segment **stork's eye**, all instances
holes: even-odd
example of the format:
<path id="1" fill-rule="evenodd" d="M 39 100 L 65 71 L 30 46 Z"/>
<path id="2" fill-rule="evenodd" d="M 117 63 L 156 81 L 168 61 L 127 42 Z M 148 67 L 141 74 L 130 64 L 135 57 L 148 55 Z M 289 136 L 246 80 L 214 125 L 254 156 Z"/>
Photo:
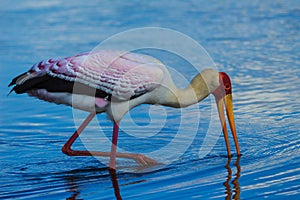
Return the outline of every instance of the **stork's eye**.
<path id="1" fill-rule="evenodd" d="M 230 84 L 225 84 L 225 89 L 228 90 L 231 88 Z"/>

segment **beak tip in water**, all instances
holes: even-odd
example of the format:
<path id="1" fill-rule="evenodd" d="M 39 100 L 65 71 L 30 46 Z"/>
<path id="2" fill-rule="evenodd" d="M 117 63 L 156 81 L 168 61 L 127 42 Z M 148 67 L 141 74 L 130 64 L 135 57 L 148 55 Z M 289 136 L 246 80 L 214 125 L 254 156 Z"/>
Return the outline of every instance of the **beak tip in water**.
<path id="1" fill-rule="evenodd" d="M 232 157 L 233 155 L 230 151 L 229 137 L 228 134 L 226 122 L 224 108 L 225 107 L 227 118 L 231 131 L 234 141 L 236 149 L 237 156 L 241 156 L 240 150 L 237 137 L 235 124 L 234 119 L 233 107 L 232 102 L 232 95 L 230 94 L 228 94 L 222 98 L 216 98 L 217 108 L 218 108 L 219 116 L 223 132 L 227 150 L 228 154 L 228 157 Z"/>

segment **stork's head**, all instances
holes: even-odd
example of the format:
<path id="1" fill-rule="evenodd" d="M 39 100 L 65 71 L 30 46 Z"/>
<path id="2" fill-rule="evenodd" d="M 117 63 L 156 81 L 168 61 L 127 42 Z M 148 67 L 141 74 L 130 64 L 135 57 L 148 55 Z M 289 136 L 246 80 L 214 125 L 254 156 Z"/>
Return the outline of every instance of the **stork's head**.
<path id="1" fill-rule="evenodd" d="M 219 84 L 218 86 L 212 93 L 215 97 L 218 110 L 221 123 L 224 136 L 226 144 L 228 155 L 228 157 L 231 157 L 229 141 L 228 136 L 228 132 L 227 130 L 225 117 L 224 110 L 224 105 L 225 107 L 227 116 L 235 144 L 237 153 L 237 155 L 240 155 L 240 151 L 237 137 L 234 119 L 233 107 L 232 102 L 232 87 L 231 82 L 229 77 L 226 73 L 222 72 L 219 72 Z"/>

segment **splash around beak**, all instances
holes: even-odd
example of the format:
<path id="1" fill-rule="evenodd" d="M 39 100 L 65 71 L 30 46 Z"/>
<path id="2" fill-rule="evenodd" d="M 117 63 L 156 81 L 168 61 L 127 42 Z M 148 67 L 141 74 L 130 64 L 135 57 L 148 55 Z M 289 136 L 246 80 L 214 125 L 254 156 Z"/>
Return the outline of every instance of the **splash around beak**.
<path id="1" fill-rule="evenodd" d="M 230 80 L 228 75 L 221 71 L 220 76 L 221 87 L 220 87 L 213 93 L 215 96 L 220 120 L 223 132 L 227 150 L 228 156 L 228 157 L 232 157 L 230 150 L 229 138 L 227 128 L 224 110 L 225 107 L 227 117 L 230 127 L 235 144 L 237 155 L 239 156 L 241 155 L 237 137 L 235 124 L 234 120 L 233 105 L 232 100 L 231 85 Z M 228 79 L 227 81 L 223 79 Z"/>

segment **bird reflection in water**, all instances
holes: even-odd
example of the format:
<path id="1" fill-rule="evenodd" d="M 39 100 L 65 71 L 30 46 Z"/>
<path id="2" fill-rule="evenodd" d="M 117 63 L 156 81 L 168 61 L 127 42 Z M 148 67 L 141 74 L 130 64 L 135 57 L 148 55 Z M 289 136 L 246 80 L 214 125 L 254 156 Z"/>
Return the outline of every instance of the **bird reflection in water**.
<path id="1" fill-rule="evenodd" d="M 116 170 L 114 169 L 109 168 L 108 170 L 110 174 L 113 188 L 114 188 L 114 193 L 117 200 L 122 200 L 122 198 L 120 192 L 119 186 L 117 178 Z"/>
<path id="2" fill-rule="evenodd" d="M 67 177 L 69 176 L 65 177 L 66 178 L 70 193 L 71 191 L 72 193 L 73 194 L 69 197 L 65 199 L 67 200 L 72 200 L 79 199 L 77 198 L 80 193 L 79 190 L 77 183 L 76 178 L 72 177 Z"/>
<path id="3" fill-rule="evenodd" d="M 107 168 L 102 168 L 96 169 L 92 169 L 71 171 L 72 175 L 70 176 L 68 175 L 64 177 L 67 182 L 68 187 L 68 191 L 71 192 L 71 196 L 65 199 L 70 200 L 80 199 L 80 192 L 82 188 L 79 187 L 80 183 L 84 183 L 97 180 L 102 183 L 101 179 L 106 180 L 110 180 L 111 182 L 111 186 L 110 186 L 114 191 L 114 195 L 116 200 L 122 200 L 120 189 L 118 181 L 117 173 L 115 169 Z M 137 180 L 139 181 L 135 181 L 127 183 L 124 185 L 137 184 L 135 183 L 145 182 L 145 180 Z M 98 172 L 101 174 L 90 176 L 86 176 L 86 173 L 90 174 L 91 173 L 96 173 Z"/>
<path id="4" fill-rule="evenodd" d="M 240 198 L 240 191 L 239 178 L 241 174 L 241 167 L 239 163 L 240 161 L 240 156 L 238 156 L 234 165 L 236 168 L 236 173 L 234 179 L 232 176 L 232 169 L 230 165 L 231 161 L 231 158 L 228 158 L 227 165 L 226 163 L 225 168 L 227 169 L 228 175 L 227 173 L 227 178 L 225 182 L 223 184 L 225 187 L 225 192 L 226 196 L 225 198 L 226 200 L 235 199 L 239 200 Z M 232 190 L 231 185 L 233 185 L 233 189 Z"/>
<path id="5" fill-rule="evenodd" d="M 227 173 L 226 180 L 223 184 L 225 187 L 225 195 L 226 193 L 225 199 L 235 199 L 239 200 L 240 198 L 240 192 L 241 192 L 240 188 L 239 179 L 241 175 L 240 156 L 238 156 L 235 161 L 233 165 L 232 162 L 232 158 L 228 158 L 227 162 L 225 166 Z M 120 187 L 118 180 L 118 175 L 115 169 L 107 168 L 101 168 L 100 172 L 101 171 L 103 172 L 107 170 L 109 174 L 106 173 L 104 174 L 101 173 L 98 178 L 94 176 L 91 178 L 96 179 L 94 178 L 99 179 L 103 178 L 107 180 L 110 176 L 111 186 L 114 191 L 114 195 L 116 200 L 122 200 L 121 192 Z M 70 192 L 71 190 L 72 194 L 68 199 L 67 197 L 68 200 L 77 199 L 80 195 L 80 188 L 78 188 L 78 184 L 81 180 L 82 175 L 82 171 L 80 171 L 80 175 L 73 177 L 75 176 L 67 176 L 66 178 L 69 186 L 69 190 Z M 127 183 L 124 185 L 137 184 L 135 183 L 145 182 L 144 178 L 143 180 L 134 181 L 129 183 Z M 89 172 L 93 171 L 94 172 L 98 170 L 96 169 L 92 169 L 87 171 Z M 236 169 L 232 169 L 232 166 L 235 166 Z M 87 177 L 85 176 L 84 175 L 85 182 Z M 236 170 L 235 174 L 232 173 Z M 124 186 L 123 184 L 120 186 Z"/>

